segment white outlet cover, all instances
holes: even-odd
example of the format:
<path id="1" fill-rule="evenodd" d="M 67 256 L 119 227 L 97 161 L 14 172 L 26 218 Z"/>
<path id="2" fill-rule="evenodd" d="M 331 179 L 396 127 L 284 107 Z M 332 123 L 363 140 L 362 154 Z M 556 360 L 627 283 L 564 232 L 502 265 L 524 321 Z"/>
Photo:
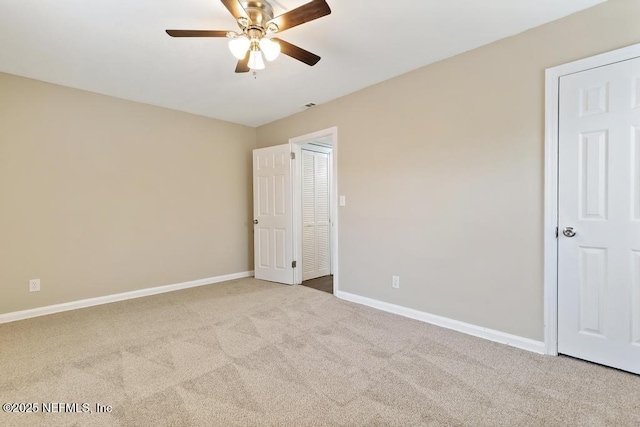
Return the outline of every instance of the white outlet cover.
<path id="1" fill-rule="evenodd" d="M 400 281 L 399 276 L 392 276 L 392 287 L 398 289 L 400 286 Z"/>
<path id="2" fill-rule="evenodd" d="M 33 279 L 29 280 L 29 292 L 35 292 L 40 291 L 40 279 Z"/>

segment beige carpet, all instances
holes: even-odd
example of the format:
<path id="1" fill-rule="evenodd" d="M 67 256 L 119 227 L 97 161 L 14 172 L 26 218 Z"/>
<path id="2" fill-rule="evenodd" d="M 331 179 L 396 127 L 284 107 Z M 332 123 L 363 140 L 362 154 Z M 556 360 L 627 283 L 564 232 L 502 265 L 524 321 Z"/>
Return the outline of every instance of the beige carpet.
<path id="1" fill-rule="evenodd" d="M 332 425 L 355 426 L 605 426 L 640 426 L 640 377 L 568 358 L 540 356 L 336 299 L 330 294 L 299 286 L 291 287 L 247 279 L 0 325 L 0 402 L 70 402 L 112 405 L 112 413 L 56 413 L 20 414 L 0 412 L 0 425 L 49 426 L 189 426 L 313 426 Z"/>

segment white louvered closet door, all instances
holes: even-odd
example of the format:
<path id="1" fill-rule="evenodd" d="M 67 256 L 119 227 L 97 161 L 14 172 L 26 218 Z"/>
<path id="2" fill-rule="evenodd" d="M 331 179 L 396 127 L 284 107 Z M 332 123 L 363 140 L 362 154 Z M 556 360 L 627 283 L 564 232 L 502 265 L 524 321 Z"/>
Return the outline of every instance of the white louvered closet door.
<path id="1" fill-rule="evenodd" d="M 329 154 L 302 150 L 302 183 L 303 249 L 303 280 L 307 280 L 325 276 L 331 275 L 330 220 L 330 211 Z"/>

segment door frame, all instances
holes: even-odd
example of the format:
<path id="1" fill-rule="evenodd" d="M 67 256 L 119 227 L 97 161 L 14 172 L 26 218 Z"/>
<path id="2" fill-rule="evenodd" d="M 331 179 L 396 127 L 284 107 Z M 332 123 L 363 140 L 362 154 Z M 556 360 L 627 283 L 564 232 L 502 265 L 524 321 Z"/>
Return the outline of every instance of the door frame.
<path id="1" fill-rule="evenodd" d="M 332 227 L 331 234 L 331 271 L 333 275 L 333 292 L 335 296 L 339 289 L 338 236 L 338 127 L 332 127 L 289 139 L 291 150 L 295 155 L 295 159 L 292 163 L 292 200 L 293 230 L 293 253 L 300 266 L 302 266 L 302 222 L 301 199 L 302 193 L 300 160 L 302 146 L 307 143 L 328 136 L 332 137 L 332 149 L 330 155 L 330 211 Z M 302 284 L 302 268 L 296 268 L 294 272 L 294 284 Z"/>
<path id="2" fill-rule="evenodd" d="M 557 235 L 559 227 L 558 220 L 558 212 L 559 202 L 558 198 L 559 146 L 559 103 L 560 77 L 581 72 L 640 57 L 640 43 L 569 63 L 546 69 L 545 76 L 545 140 L 544 231 L 544 338 L 546 354 L 558 356 L 558 240 Z"/>

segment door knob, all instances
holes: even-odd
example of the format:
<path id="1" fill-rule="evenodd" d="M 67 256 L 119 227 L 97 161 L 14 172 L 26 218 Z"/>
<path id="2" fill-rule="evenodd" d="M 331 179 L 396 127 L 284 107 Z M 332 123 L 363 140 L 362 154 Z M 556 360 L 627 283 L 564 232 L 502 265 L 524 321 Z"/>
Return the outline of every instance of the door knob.
<path id="1" fill-rule="evenodd" d="M 575 237 L 577 233 L 575 232 L 573 227 L 566 227 L 563 231 L 564 236 L 571 238 Z"/>
<path id="2" fill-rule="evenodd" d="M 257 219 L 256 219 L 252 222 L 257 225 L 259 223 Z"/>

